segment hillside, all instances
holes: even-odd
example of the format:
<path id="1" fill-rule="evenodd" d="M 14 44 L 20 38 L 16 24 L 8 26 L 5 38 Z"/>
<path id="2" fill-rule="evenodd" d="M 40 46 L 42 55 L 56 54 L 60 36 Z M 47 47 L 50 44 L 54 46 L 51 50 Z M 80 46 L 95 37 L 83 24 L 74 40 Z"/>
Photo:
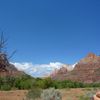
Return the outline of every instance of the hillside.
<path id="1" fill-rule="evenodd" d="M 86 57 L 82 59 L 77 63 L 72 71 L 60 74 L 56 74 L 53 78 L 52 76 L 53 79 L 64 80 L 69 80 L 81 82 L 87 83 L 100 82 L 100 56 L 96 56 L 95 54 L 91 53 L 89 53 Z"/>
<path id="2" fill-rule="evenodd" d="M 22 75 L 24 73 L 19 71 L 18 71 L 13 64 L 10 64 L 7 58 L 7 55 L 3 53 L 0 53 L 0 77 L 9 76 L 13 76 Z"/>

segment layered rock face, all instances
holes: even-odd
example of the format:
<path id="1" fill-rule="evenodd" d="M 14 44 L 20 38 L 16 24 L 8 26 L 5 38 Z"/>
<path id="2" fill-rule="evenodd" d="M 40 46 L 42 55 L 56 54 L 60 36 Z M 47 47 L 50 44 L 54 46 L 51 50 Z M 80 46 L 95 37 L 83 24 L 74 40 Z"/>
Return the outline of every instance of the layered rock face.
<path id="1" fill-rule="evenodd" d="M 16 76 L 21 74 L 23 72 L 18 71 L 15 67 L 14 65 L 10 64 L 7 58 L 6 54 L 0 53 L 0 77 L 9 76 Z"/>
<path id="2" fill-rule="evenodd" d="M 65 73 L 58 76 L 58 74 L 55 78 L 54 76 L 54 79 L 65 80 L 69 80 L 81 82 L 87 83 L 100 82 L 100 56 L 96 56 L 95 54 L 91 53 L 88 54 L 88 55 L 77 63 L 72 71 L 68 72 Z"/>
<path id="3" fill-rule="evenodd" d="M 89 53 L 84 59 L 80 60 L 78 64 L 76 65 L 72 73 L 76 74 L 74 75 L 76 80 L 77 82 L 77 80 L 83 82 L 87 83 L 100 82 L 100 56 L 96 56 L 95 54 L 91 53 Z M 73 78 L 73 75 L 72 76 Z"/>
<path id="4" fill-rule="evenodd" d="M 64 65 L 59 69 L 56 69 L 52 72 L 50 76 L 54 79 L 56 79 L 56 77 L 58 77 L 62 76 L 62 75 L 67 73 L 68 71 L 67 67 Z"/>
<path id="5" fill-rule="evenodd" d="M 58 79 L 62 80 L 66 78 L 62 77 L 64 76 L 69 72 L 73 70 L 73 66 L 75 65 L 71 65 L 66 64 L 62 65 L 63 66 L 59 69 L 55 69 L 50 76 L 51 76 L 52 79 Z"/>

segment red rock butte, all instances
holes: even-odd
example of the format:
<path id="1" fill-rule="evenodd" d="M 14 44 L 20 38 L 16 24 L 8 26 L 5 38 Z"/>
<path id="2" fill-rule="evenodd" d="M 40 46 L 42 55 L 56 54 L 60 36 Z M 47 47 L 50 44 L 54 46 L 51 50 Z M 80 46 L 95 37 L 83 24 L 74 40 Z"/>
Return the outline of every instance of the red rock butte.
<path id="1" fill-rule="evenodd" d="M 91 53 L 89 53 L 86 57 L 82 59 L 77 63 L 72 71 L 63 73 L 59 75 L 58 74 L 53 77 L 53 79 L 62 80 L 69 80 L 81 82 L 87 83 L 91 83 L 96 82 L 94 83 L 98 82 L 96 83 L 100 82 L 100 56 L 96 56 L 95 54 Z"/>

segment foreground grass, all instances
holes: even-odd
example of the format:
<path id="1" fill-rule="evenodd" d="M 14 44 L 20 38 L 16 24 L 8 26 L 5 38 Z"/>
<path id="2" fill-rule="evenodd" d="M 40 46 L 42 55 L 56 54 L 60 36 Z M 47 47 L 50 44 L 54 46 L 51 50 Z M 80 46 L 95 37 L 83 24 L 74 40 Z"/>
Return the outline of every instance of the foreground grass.
<path id="1" fill-rule="evenodd" d="M 62 100 L 90 100 L 90 97 L 98 91 L 100 91 L 100 88 L 77 88 L 69 89 L 71 88 L 68 88 L 64 89 L 59 89 L 57 90 L 61 93 L 62 97 Z M 28 92 L 27 90 L 16 90 L 14 91 L 0 91 L 0 100 L 23 100 L 24 97 L 25 99 L 25 97 Z M 40 99 L 39 99 L 37 100 L 42 100 Z"/>
<path id="2" fill-rule="evenodd" d="M 64 100 L 90 100 L 91 97 L 98 91 L 100 91 L 100 88 L 79 88 L 75 89 L 68 89 L 58 90 L 61 91 L 63 99 Z"/>

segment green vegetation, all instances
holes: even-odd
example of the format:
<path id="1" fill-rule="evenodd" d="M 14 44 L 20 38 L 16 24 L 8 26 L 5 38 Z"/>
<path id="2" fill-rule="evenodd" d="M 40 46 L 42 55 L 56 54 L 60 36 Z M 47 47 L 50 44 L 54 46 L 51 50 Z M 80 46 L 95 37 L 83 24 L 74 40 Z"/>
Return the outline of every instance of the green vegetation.
<path id="1" fill-rule="evenodd" d="M 87 96 L 80 96 L 79 100 L 89 100 L 91 99 Z"/>
<path id="2" fill-rule="evenodd" d="M 93 96 L 95 93 L 96 92 L 89 92 L 79 97 L 79 100 L 92 100 Z"/>
<path id="3" fill-rule="evenodd" d="M 18 89 L 29 89 L 33 87 L 33 83 L 35 83 L 32 81 L 35 81 L 34 78 L 33 78 L 28 75 L 24 75 L 20 77 L 0 77 L 0 90 L 5 90 Z"/>
<path id="4" fill-rule="evenodd" d="M 83 84 L 83 83 L 78 82 L 74 82 L 67 80 L 62 81 L 54 80 L 53 80 L 50 78 L 49 77 L 44 79 L 38 78 L 32 78 L 31 76 L 27 75 L 22 75 L 24 76 L 16 77 L 1 77 L 0 80 L 0 90 L 4 90 L 19 89 L 26 89 L 28 90 L 34 88 L 46 89 L 52 87 L 56 89 L 71 88 L 83 88 L 88 87 L 86 88 L 93 87 L 100 87 L 100 83 Z"/>
<path id="5" fill-rule="evenodd" d="M 53 88 L 46 89 L 42 90 L 38 88 L 34 88 L 30 90 L 29 90 L 25 98 L 23 99 L 26 100 L 41 100 L 42 99 L 43 100 L 62 100 L 62 98 L 61 93 Z M 41 99 L 40 99 L 40 98 L 41 98 Z"/>
<path id="6" fill-rule="evenodd" d="M 42 90 L 38 88 L 36 88 L 29 90 L 29 91 L 26 96 L 25 100 L 36 100 L 41 97 Z"/>
<path id="7" fill-rule="evenodd" d="M 42 100 L 62 100 L 62 98 L 61 93 L 53 88 L 51 88 L 49 89 L 43 90 L 42 94 L 41 95 Z"/>

